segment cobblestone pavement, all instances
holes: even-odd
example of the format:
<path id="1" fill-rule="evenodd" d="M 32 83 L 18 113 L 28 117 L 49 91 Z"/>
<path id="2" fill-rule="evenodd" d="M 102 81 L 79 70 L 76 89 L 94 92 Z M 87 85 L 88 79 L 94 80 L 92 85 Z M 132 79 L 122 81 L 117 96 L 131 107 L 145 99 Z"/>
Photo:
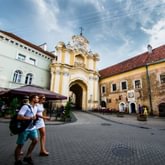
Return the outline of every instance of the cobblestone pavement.
<path id="1" fill-rule="evenodd" d="M 147 122 L 137 122 L 135 118 L 131 116 L 126 116 L 122 118 L 117 117 L 114 115 L 104 115 L 100 114 L 79 112 L 74 112 L 77 119 L 77 121 L 72 123 L 62 124 L 59 125 L 47 123 L 46 127 L 47 129 L 47 147 L 50 153 L 49 157 L 41 157 L 38 155 L 39 150 L 39 146 L 38 144 L 33 153 L 33 158 L 36 165 L 105 165 L 165 165 L 165 119 L 149 118 Z M 0 135 L 0 165 L 13 165 L 14 159 L 13 152 L 16 144 L 15 143 L 17 136 L 10 136 L 8 128 L 8 123 L 1 122 L 0 125 L 1 134 Z M 27 148 L 27 143 L 24 148 L 24 153 Z"/>

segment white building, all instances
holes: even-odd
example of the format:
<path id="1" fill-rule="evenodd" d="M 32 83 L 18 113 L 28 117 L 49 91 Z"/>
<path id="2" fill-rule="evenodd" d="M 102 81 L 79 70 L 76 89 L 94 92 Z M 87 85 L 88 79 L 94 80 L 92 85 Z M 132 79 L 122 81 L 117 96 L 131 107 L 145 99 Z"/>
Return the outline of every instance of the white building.
<path id="1" fill-rule="evenodd" d="M 4 31 L 0 31 L 0 87 L 5 88 L 15 88 L 24 85 L 30 85 L 28 84 L 36 85 L 50 89 L 50 69 L 49 64 L 50 66 L 51 62 L 55 57 L 53 54 L 43 49 L 46 49 L 46 44 L 39 46 L 37 46 L 11 33 L 6 32 Z"/>

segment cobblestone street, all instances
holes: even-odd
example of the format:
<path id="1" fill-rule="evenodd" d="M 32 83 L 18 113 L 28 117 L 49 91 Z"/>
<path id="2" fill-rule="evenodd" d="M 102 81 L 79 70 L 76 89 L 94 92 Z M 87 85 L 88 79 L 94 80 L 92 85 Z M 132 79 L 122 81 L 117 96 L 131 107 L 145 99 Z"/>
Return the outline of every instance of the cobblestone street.
<path id="1" fill-rule="evenodd" d="M 38 144 L 33 153 L 33 158 L 36 165 L 104 165 L 163 165 L 165 161 L 165 120 L 160 121 L 158 125 L 154 127 L 155 123 L 154 124 L 155 119 L 147 122 L 151 124 L 143 127 L 136 122 L 134 124 L 129 122 L 125 117 L 122 119 L 108 115 L 101 115 L 99 116 L 88 113 L 78 112 L 74 112 L 77 119 L 77 121 L 70 123 L 57 125 L 47 123 L 46 127 L 47 129 L 47 147 L 50 153 L 49 157 L 39 157 L 39 146 Z M 0 165 L 14 165 L 14 157 L 13 153 L 17 136 L 10 136 L 8 128 L 8 123 L 2 122 L 0 124 L 1 135 L 0 136 Z M 27 147 L 27 143 L 24 148 L 24 153 Z M 131 116 L 129 121 L 133 121 Z M 120 122 L 115 122 L 115 119 L 119 121 Z"/>

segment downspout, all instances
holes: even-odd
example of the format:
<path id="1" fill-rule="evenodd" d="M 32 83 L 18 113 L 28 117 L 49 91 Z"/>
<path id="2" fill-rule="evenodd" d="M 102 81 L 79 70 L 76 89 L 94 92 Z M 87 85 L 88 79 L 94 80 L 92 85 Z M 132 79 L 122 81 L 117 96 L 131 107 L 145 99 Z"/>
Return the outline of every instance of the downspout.
<path id="1" fill-rule="evenodd" d="M 148 93 L 149 103 L 149 109 L 150 115 L 153 115 L 153 110 L 152 101 L 151 88 L 150 78 L 148 68 L 149 64 L 147 64 L 145 65 L 146 69 L 146 75 L 147 81 L 148 87 L 147 85 L 148 89 Z"/>

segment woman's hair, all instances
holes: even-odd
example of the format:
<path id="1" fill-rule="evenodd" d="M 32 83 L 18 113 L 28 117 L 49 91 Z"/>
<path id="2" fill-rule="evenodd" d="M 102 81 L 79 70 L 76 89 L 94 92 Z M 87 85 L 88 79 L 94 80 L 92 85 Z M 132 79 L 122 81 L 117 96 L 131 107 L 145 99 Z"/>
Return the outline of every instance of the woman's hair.
<path id="1" fill-rule="evenodd" d="M 39 95 L 39 99 L 41 99 L 45 98 L 45 95 Z"/>
<path id="2" fill-rule="evenodd" d="M 30 101 L 34 100 L 32 99 L 39 95 L 36 94 L 32 94 L 31 96 L 30 94 L 29 101 Z"/>

